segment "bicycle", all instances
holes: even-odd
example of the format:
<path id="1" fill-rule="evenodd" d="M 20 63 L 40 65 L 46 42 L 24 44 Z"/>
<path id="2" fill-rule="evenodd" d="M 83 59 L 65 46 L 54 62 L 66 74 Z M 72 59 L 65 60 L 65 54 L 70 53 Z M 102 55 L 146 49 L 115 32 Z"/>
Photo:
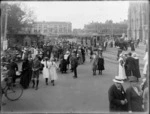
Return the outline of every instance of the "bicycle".
<path id="1" fill-rule="evenodd" d="M 17 100 L 21 97 L 23 93 L 23 89 L 22 86 L 18 83 L 17 82 L 14 86 L 12 82 L 12 77 L 8 77 L 4 79 L 5 83 L 6 83 L 4 88 L 2 88 L 2 96 L 4 94 L 7 99 L 11 101 L 13 101 Z"/>

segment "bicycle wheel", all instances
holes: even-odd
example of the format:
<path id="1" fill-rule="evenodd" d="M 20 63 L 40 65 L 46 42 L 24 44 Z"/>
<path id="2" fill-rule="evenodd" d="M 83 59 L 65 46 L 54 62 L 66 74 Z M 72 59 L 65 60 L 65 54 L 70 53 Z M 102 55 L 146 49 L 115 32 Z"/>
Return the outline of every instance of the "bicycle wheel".
<path id="1" fill-rule="evenodd" d="M 23 89 L 21 85 L 20 84 L 16 84 L 18 85 L 15 85 L 15 87 L 11 86 L 8 87 L 6 91 L 5 95 L 7 99 L 13 101 L 17 100 L 21 97 L 23 93 Z"/>

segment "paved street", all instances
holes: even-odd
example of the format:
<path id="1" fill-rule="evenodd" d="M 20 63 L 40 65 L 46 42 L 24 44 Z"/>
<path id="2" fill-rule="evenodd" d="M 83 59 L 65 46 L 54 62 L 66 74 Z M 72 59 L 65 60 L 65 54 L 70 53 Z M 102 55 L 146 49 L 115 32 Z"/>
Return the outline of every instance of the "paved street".
<path id="1" fill-rule="evenodd" d="M 69 73 L 61 75 L 63 74 L 58 73 L 58 77 L 59 77 L 54 87 L 50 85 L 46 86 L 43 78 L 41 74 L 40 79 L 39 89 L 35 90 L 30 87 L 29 89 L 25 90 L 24 91 L 23 96 L 18 100 L 13 102 L 8 100 L 4 97 L 4 101 L 8 104 L 2 107 L 2 111 L 5 112 L 108 112 L 109 110 L 108 91 L 109 87 L 113 84 L 112 79 L 117 75 L 118 69 L 118 62 L 116 61 L 117 49 L 115 48 L 108 48 L 106 52 L 104 52 L 105 62 L 105 71 L 104 71 L 102 76 L 100 75 L 92 76 L 91 64 L 88 58 L 85 64 L 79 66 L 78 69 L 78 77 L 80 77 L 76 79 L 72 79 L 73 73 L 67 72 Z M 135 50 L 138 54 L 140 59 L 140 69 L 142 70 L 144 64 L 142 58 L 144 57 L 145 47 L 142 43 L 139 48 Z M 125 88 L 130 84 L 127 82 L 123 84 Z"/>

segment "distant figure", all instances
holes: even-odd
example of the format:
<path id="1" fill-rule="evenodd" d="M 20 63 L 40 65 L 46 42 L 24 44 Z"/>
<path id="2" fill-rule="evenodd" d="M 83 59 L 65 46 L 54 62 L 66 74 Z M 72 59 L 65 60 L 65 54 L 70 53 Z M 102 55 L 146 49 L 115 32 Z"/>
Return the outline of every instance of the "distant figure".
<path id="1" fill-rule="evenodd" d="M 74 74 L 73 78 L 77 78 L 78 76 L 77 75 L 77 71 L 78 61 L 75 53 L 72 53 L 71 62 L 71 66 L 74 73 Z"/>
<path id="2" fill-rule="evenodd" d="M 131 48 L 131 51 L 135 51 L 134 42 L 132 39 L 130 44 Z"/>
<path id="3" fill-rule="evenodd" d="M 46 57 L 41 61 L 41 64 L 43 64 L 43 77 L 45 80 L 46 85 L 48 85 L 48 81 L 50 77 L 49 68 L 48 67 L 50 63 L 48 60 L 50 58 Z"/>
<path id="4" fill-rule="evenodd" d="M 93 76 L 96 75 L 96 71 L 98 67 L 98 55 L 94 54 L 93 57 L 92 68 L 93 72 Z"/>
<path id="5" fill-rule="evenodd" d="M 103 59 L 102 54 L 100 54 L 98 58 L 98 63 L 97 67 L 98 65 L 99 74 L 102 75 L 102 71 L 105 69 L 104 66 L 104 57 Z"/>

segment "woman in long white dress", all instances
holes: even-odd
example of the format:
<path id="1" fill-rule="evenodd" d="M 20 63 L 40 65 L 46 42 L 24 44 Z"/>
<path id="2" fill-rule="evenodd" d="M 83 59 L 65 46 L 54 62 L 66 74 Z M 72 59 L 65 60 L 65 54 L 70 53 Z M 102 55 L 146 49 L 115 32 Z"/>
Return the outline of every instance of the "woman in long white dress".
<path id="1" fill-rule="evenodd" d="M 143 59 L 145 63 L 144 66 L 143 71 L 144 79 L 146 77 L 148 65 L 148 52 L 146 52 L 144 58 Z"/>
<path id="2" fill-rule="evenodd" d="M 119 75 L 120 79 L 125 80 L 127 78 L 125 74 L 125 70 L 124 63 L 123 54 L 120 54 L 119 61 L 119 70 L 118 77 Z"/>
<path id="3" fill-rule="evenodd" d="M 48 85 L 48 80 L 50 76 L 49 68 L 48 67 L 50 63 L 48 60 L 48 57 L 45 57 L 41 62 L 43 65 L 43 77 L 45 80 L 46 85 Z"/>
<path id="4" fill-rule="evenodd" d="M 58 78 L 56 70 L 58 69 L 58 67 L 54 60 L 54 58 L 52 58 L 50 59 L 49 68 L 50 76 L 52 85 L 54 86 L 55 84 L 55 80 L 59 79 Z"/>

